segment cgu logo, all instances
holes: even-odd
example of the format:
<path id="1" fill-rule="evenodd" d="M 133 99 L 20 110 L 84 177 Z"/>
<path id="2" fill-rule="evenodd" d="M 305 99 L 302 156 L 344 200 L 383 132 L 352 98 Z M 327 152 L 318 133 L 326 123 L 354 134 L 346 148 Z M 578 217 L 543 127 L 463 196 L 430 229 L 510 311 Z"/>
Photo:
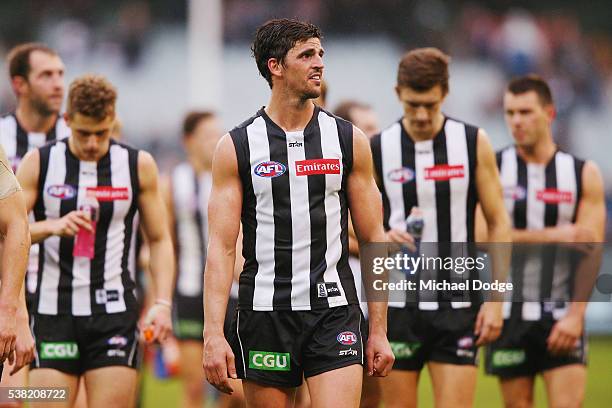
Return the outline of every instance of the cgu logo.
<path id="1" fill-rule="evenodd" d="M 273 178 L 278 177 L 285 173 L 286 169 L 285 165 L 281 163 L 273 161 L 260 162 L 255 168 L 254 173 L 258 176 L 268 178 Z"/>
<path id="2" fill-rule="evenodd" d="M 402 167 L 397 169 L 391 170 L 387 175 L 388 179 L 394 182 L 402 183 L 403 184 L 412 181 L 414 178 L 414 171 L 407 167 Z"/>
<path id="3" fill-rule="evenodd" d="M 73 342 L 41 342 L 41 359 L 51 359 L 66 360 L 79 359 L 79 354 L 78 345 Z"/>
<path id="4" fill-rule="evenodd" d="M 349 331 L 345 331 L 340 333 L 337 337 L 337 341 L 341 344 L 346 345 L 352 345 L 356 343 L 357 341 L 357 337 L 354 332 Z"/>
<path id="5" fill-rule="evenodd" d="M 58 198 L 62 200 L 74 198 L 76 194 L 75 188 L 70 185 L 50 185 L 47 189 L 47 193 L 53 197 Z"/>
<path id="6" fill-rule="evenodd" d="M 259 351 L 249 351 L 249 368 L 270 371 L 290 371 L 290 353 L 282 353 Z"/>

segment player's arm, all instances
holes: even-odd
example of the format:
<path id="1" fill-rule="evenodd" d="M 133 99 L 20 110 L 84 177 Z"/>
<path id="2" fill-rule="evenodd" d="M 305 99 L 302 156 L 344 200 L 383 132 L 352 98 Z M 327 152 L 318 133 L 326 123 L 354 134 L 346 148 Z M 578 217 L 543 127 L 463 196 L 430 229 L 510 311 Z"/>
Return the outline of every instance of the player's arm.
<path id="1" fill-rule="evenodd" d="M 494 151 L 484 130 L 480 129 L 477 136 L 477 151 L 476 184 L 480 205 L 487 233 L 487 241 L 495 244 L 489 246 L 489 252 L 492 262 L 492 279 L 504 281 L 509 267 L 510 259 L 510 246 L 511 238 L 509 217 L 504 204 L 501 184 L 497 167 Z M 503 322 L 502 315 L 502 299 L 500 294 L 492 293 L 492 299 L 482 305 L 476 321 L 475 332 L 479 337 L 476 344 L 480 345 L 493 341 L 500 335 Z"/>
<path id="2" fill-rule="evenodd" d="M 150 251 L 150 272 L 155 286 L 155 303 L 148 312 L 144 323 L 153 325 L 153 337 L 148 341 L 158 340 L 163 341 L 171 331 L 171 320 L 170 316 L 175 270 L 174 255 L 167 220 L 166 209 L 159 188 L 159 179 L 157 165 L 149 153 L 140 150 L 138 154 L 138 168 L 139 190 L 138 205 L 144 231 Z"/>
<path id="3" fill-rule="evenodd" d="M 9 165 L 4 152 L 0 146 L 0 233 L 3 243 L 0 266 L 0 363 L 8 358 L 12 361 L 16 344 L 18 317 L 23 317 L 24 311 L 27 320 L 27 312 L 25 312 L 25 298 L 22 294 L 30 244 L 30 240 L 25 202 L 21 189 Z"/>
<path id="4" fill-rule="evenodd" d="M 358 128 L 353 127 L 353 166 L 348 178 L 347 191 L 350 210 L 354 229 L 360 246 L 372 243 L 378 243 L 382 245 L 386 241 L 382 221 L 382 200 L 373 176 L 373 161 L 368 139 Z M 385 376 L 391 370 L 394 359 L 386 337 L 387 327 L 387 302 L 380 299 L 376 301 L 369 298 L 368 303 L 370 335 L 366 352 L 368 360 L 368 371 L 370 375 Z M 371 275 L 371 271 L 363 270 L 362 275 L 366 281 Z"/>
<path id="5" fill-rule="evenodd" d="M 90 230 L 92 229 L 87 214 L 81 211 L 73 211 L 63 217 L 58 219 L 49 219 L 36 222 L 30 224 L 30 234 L 32 243 L 37 243 L 44 240 L 53 235 L 65 237 L 71 237 L 75 235 L 81 227 Z M 40 172 L 40 155 L 38 149 L 34 149 L 26 154 L 20 164 L 17 173 L 17 178 L 22 188 L 26 207 L 28 212 L 32 211 L 38 197 L 38 187 Z"/>
<path id="6" fill-rule="evenodd" d="M 173 244 L 175 249 L 177 248 L 177 243 L 175 231 L 175 223 L 174 204 L 172 194 L 172 185 L 171 178 L 168 174 L 160 177 L 160 189 L 166 210 L 167 217 L 169 230 Z"/>
<path id="7" fill-rule="evenodd" d="M 236 259 L 236 243 L 239 232 L 243 194 L 238 169 L 236 152 L 230 135 L 226 134 L 218 143 L 213 159 L 213 181 L 208 210 L 209 240 L 204 278 L 204 367 L 207 379 L 211 384 L 224 393 L 229 393 L 233 391 L 228 382 L 228 376 L 237 379 L 234 362 L 234 355 L 224 336 L 223 327 Z"/>
<path id="8" fill-rule="evenodd" d="M 562 353 L 571 351 L 582 334 L 583 330 L 584 317 L 587 305 L 587 300 L 590 296 L 601 262 L 602 245 L 594 245 L 591 251 L 585 251 L 577 267 L 577 272 L 573 290 L 574 300 L 570 303 L 567 314 L 563 318 L 556 322 L 547 341 L 549 350 L 554 353 Z M 575 225 L 575 231 L 580 231 L 575 238 L 575 242 L 596 243 L 604 242 L 605 233 L 606 215 L 603 180 L 598 167 L 592 162 L 586 162 L 581 176 L 583 188 L 578 207 Z"/>

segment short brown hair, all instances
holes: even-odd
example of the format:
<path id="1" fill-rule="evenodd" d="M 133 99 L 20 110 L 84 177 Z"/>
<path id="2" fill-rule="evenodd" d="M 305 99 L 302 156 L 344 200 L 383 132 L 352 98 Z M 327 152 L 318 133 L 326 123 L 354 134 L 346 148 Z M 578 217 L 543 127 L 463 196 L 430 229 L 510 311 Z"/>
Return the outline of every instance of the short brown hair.
<path id="1" fill-rule="evenodd" d="M 39 51 L 47 54 L 56 56 L 58 55 L 55 51 L 44 44 L 40 43 L 35 43 L 25 43 L 16 46 L 9 51 L 7 58 L 7 64 L 9 68 L 9 75 L 11 79 L 18 76 L 26 79 L 31 71 L 30 58 L 31 53 L 35 51 Z"/>
<path id="2" fill-rule="evenodd" d="M 348 121 L 352 122 L 354 118 L 351 115 L 351 111 L 354 109 L 362 109 L 366 110 L 371 109 L 371 106 L 367 104 L 354 100 L 345 100 L 340 103 L 336 108 L 333 113 L 337 116 Z"/>
<path id="3" fill-rule="evenodd" d="M 418 92 L 424 92 L 429 90 L 438 85 L 440 85 L 444 94 L 448 93 L 449 85 L 448 87 L 449 75 L 448 68 L 450 57 L 436 48 L 419 48 L 407 52 L 402 58 L 399 64 L 397 76 L 397 87 L 408 87 Z"/>
<path id="4" fill-rule="evenodd" d="M 213 118 L 216 115 L 211 111 L 190 111 L 185 117 L 183 123 L 183 137 L 186 137 L 192 134 L 200 123 L 205 120 Z"/>
<path id="5" fill-rule="evenodd" d="M 523 76 L 514 78 L 510 82 L 507 88 L 507 91 L 513 94 L 523 94 L 532 91 L 536 93 L 541 104 L 544 106 L 553 104 L 553 100 L 552 93 L 548 84 L 543 78 L 535 74 L 530 74 Z"/>
<path id="6" fill-rule="evenodd" d="M 97 120 L 102 120 L 115 113 L 115 104 L 117 97 L 117 93 L 115 87 L 104 77 L 97 75 L 84 75 L 74 80 L 71 84 L 69 90 L 67 108 L 67 113 L 70 117 L 77 113 L 91 117 Z"/>

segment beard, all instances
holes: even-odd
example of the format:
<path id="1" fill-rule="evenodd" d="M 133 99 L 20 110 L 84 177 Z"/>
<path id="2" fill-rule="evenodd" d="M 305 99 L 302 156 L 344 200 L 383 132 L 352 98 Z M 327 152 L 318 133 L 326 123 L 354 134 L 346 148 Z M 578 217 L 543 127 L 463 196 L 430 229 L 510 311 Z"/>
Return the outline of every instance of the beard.
<path id="1" fill-rule="evenodd" d="M 32 108 L 41 116 L 50 116 L 59 113 L 60 109 L 54 108 L 51 103 L 45 100 L 41 97 L 32 97 L 30 100 Z"/>

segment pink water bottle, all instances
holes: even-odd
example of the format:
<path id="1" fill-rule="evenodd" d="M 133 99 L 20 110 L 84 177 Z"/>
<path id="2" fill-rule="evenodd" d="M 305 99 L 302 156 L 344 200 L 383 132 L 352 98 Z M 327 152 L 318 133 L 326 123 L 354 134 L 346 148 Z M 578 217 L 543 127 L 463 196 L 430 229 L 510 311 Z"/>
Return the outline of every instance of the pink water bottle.
<path id="1" fill-rule="evenodd" d="M 96 198 L 92 195 L 88 194 L 83 203 L 79 206 L 79 210 L 87 213 L 91 222 L 92 231 L 80 228 L 76 236 L 73 251 L 73 257 L 84 257 L 90 259 L 94 259 L 95 247 L 96 225 L 99 218 L 99 205 Z"/>

